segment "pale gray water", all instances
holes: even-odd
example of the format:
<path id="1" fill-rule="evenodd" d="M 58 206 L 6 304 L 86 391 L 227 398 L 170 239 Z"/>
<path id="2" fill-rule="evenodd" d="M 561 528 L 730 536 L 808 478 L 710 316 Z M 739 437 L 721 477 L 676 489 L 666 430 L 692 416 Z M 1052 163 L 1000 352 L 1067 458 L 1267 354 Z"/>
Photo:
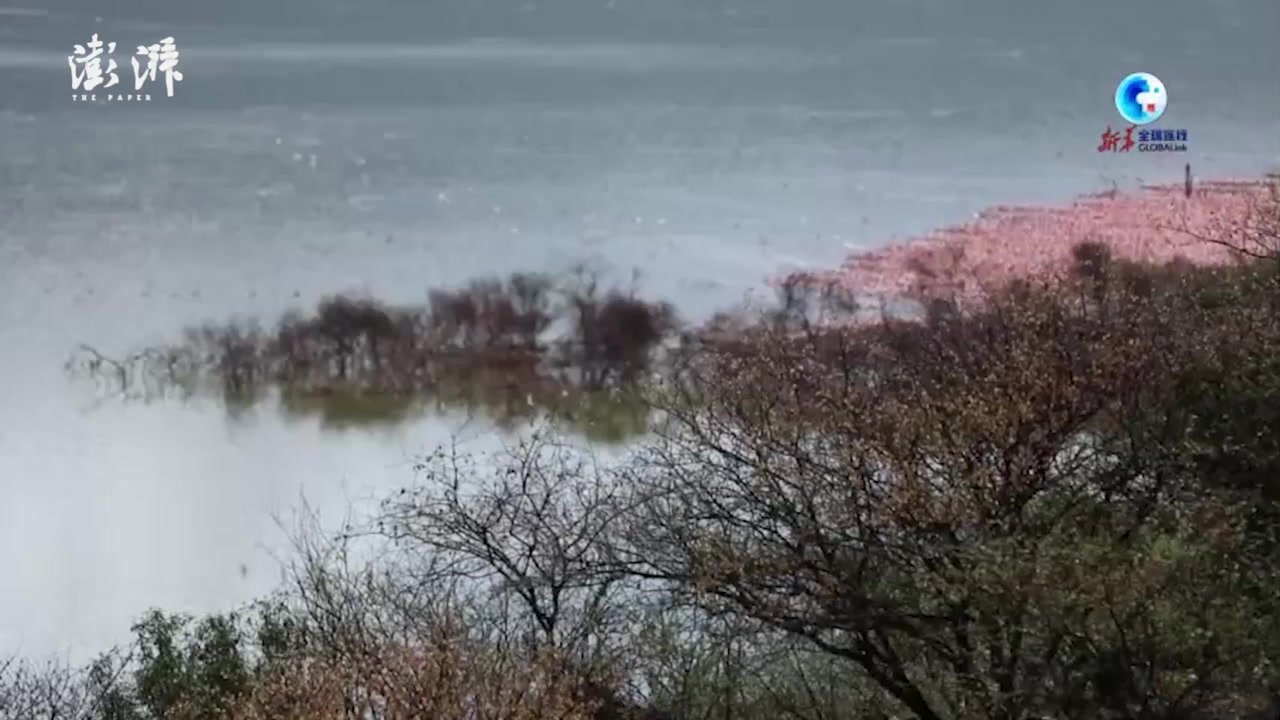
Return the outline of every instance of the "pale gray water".
<path id="1" fill-rule="evenodd" d="M 350 1 L 201 2 L 0 0 L 0 76 L 0 584 L 0 650 L 85 652 L 120 638 L 130 620 L 149 605 L 201 612 L 240 602 L 272 586 L 275 566 L 263 549 L 281 547 L 271 513 L 288 513 L 303 494 L 330 513 L 412 477 L 408 457 L 447 436 L 455 421 L 439 420 L 373 433 L 326 433 L 314 422 L 287 422 L 267 412 L 233 425 L 212 405 L 89 406 L 60 371 L 68 350 L 83 340 L 113 353 L 173 337 L 187 323 L 239 314 L 274 315 L 339 290 L 363 290 L 396 301 L 422 300 L 427 287 L 512 270 L 559 270 L 586 259 L 623 276 L 638 267 L 647 292 L 672 299 L 694 317 L 736 300 L 780 268 L 832 265 L 850 250 L 962 220 L 989 203 L 1054 202 L 1117 182 L 1177 180 L 1188 159 L 1201 175 L 1257 174 L 1280 163 L 1280 7 L 1272 0 L 1140 0 L 1128 2 L 782 0 Z M 172 100 L 98 107 L 72 103 L 66 55 L 94 31 L 117 43 L 122 83 L 129 82 L 128 49 L 170 34 L 178 39 L 185 76 Z M 1160 127 L 1189 129 L 1192 150 L 1184 156 L 1100 155 L 1095 150 L 1104 127 L 1121 125 L 1110 100 L 1117 80 L 1136 69 L 1162 76 L 1172 100 Z"/>

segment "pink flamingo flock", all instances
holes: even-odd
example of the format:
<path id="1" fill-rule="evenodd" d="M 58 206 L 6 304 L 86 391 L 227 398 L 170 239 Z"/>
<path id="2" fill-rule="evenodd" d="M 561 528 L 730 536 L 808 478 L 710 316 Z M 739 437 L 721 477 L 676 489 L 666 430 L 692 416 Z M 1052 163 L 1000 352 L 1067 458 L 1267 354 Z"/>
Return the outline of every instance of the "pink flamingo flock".
<path id="1" fill-rule="evenodd" d="M 941 297 L 974 300 L 1016 278 L 1061 272 L 1070 266 L 1073 248 L 1086 241 L 1107 244 L 1114 258 L 1157 263 L 1180 261 L 1204 265 L 1225 264 L 1239 255 L 1227 245 L 1247 248 L 1259 241 L 1256 228 L 1278 207 L 1274 182 L 1256 180 L 1203 182 L 1187 195 L 1182 184 L 1151 186 L 1127 193 L 1113 191 L 1081 197 L 1066 207 L 998 206 L 982 212 L 973 222 L 936 231 L 907 242 L 853 255 L 835 270 L 797 272 L 780 279 L 811 287 L 833 288 L 864 297 L 922 299 Z"/>

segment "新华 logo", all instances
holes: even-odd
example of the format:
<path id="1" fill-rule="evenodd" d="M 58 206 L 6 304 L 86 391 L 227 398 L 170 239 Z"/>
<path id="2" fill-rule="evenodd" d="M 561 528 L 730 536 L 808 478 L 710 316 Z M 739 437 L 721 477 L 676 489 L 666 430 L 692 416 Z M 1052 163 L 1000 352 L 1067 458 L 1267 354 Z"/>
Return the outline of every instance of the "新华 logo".
<path id="1" fill-rule="evenodd" d="M 1137 152 L 1183 152 L 1187 151 L 1188 133 L 1186 129 L 1160 129 L 1145 127 L 1162 117 L 1168 105 L 1168 93 L 1160 79 L 1147 72 L 1136 72 L 1125 76 L 1116 89 L 1114 99 L 1116 109 L 1129 126 L 1115 131 L 1109 124 L 1101 134 L 1101 141 L 1097 148 L 1098 152 L 1127 153 L 1136 148 Z"/>
<path id="2" fill-rule="evenodd" d="M 1125 77 L 1118 85 L 1115 95 L 1115 105 L 1120 115 L 1128 122 L 1135 125 L 1145 125 L 1159 119 L 1167 107 L 1168 95 L 1164 84 L 1154 75 L 1144 72 L 1136 72 Z"/>

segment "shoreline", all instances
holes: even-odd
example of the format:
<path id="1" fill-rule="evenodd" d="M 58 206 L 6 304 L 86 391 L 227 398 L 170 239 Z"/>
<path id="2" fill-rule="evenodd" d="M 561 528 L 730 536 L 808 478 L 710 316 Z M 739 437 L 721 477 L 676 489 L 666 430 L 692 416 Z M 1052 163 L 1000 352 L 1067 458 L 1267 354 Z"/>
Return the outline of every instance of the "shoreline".
<path id="1" fill-rule="evenodd" d="M 1219 265 L 1231 262 L 1236 253 L 1216 241 L 1232 240 L 1246 246 L 1254 239 L 1241 236 L 1234 223 L 1278 202 L 1277 175 L 1269 174 L 1257 179 L 1223 178 L 1198 182 L 1188 196 L 1183 183 L 1144 185 L 1130 191 L 1112 190 L 1083 194 L 1063 205 L 993 205 L 978 213 L 970 222 L 939 228 L 902 241 L 848 255 L 837 269 L 795 271 L 771 278 L 772 286 L 791 283 L 813 288 L 833 289 L 881 298 L 921 299 L 951 295 L 972 300 L 1015 279 L 1065 270 L 1073 248 L 1084 241 L 1108 244 L 1117 259 L 1154 263 L 1187 262 L 1197 265 Z M 1038 242 L 1028 247 L 1028 238 Z"/>

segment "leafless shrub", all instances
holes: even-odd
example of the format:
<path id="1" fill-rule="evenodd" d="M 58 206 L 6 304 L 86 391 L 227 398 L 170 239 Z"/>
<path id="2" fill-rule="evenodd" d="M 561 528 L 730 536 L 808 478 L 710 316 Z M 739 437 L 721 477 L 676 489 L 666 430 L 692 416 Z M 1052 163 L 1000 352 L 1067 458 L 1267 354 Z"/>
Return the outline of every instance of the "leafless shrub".
<path id="1" fill-rule="evenodd" d="M 581 449 L 554 442 L 537 433 L 500 458 L 476 458 L 448 450 L 437 451 L 419 464 L 420 484 L 389 499 L 378 519 L 381 531 L 400 545 L 428 555 L 447 567 L 447 578 L 470 585 L 504 603 L 512 600 L 534 634 L 527 639 L 532 645 L 569 653 L 585 667 L 606 664 L 619 639 L 621 577 L 608 566 L 609 534 L 619 515 L 627 510 L 624 489 L 611 484 Z"/>

